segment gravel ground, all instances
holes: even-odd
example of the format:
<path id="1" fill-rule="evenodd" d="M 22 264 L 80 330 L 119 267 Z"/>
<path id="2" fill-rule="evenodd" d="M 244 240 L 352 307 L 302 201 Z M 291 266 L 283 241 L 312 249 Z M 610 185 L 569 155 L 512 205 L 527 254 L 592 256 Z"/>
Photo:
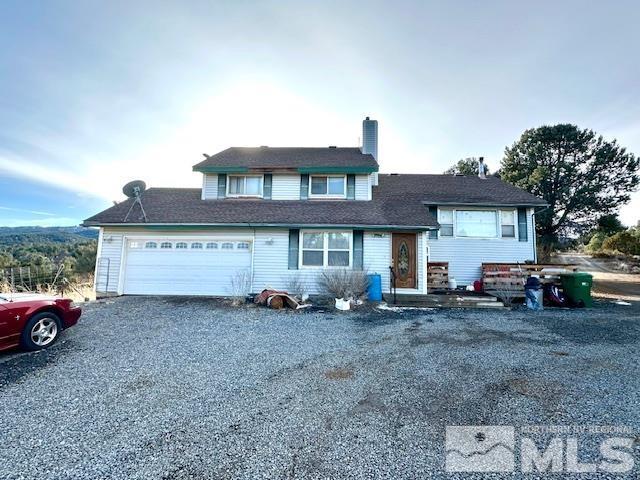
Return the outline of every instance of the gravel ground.
<path id="1" fill-rule="evenodd" d="M 127 297 L 87 305 L 81 321 L 47 352 L 0 354 L 0 478 L 59 479 L 71 478 L 174 479 L 209 478 L 488 478 L 479 474 L 445 474 L 444 438 L 446 425 L 512 425 L 518 430 L 530 425 L 616 425 L 631 428 L 636 466 L 628 475 L 594 474 L 600 478 L 638 478 L 640 470 L 640 307 L 599 303 L 591 310 L 530 312 L 445 310 L 396 312 L 367 310 L 347 314 L 321 311 L 275 312 L 259 308 L 229 308 L 213 300 Z M 599 459 L 598 435 L 579 436 L 581 461 Z M 549 443 L 550 435 L 526 434 L 537 441 Z M 508 474 L 503 478 L 539 478 L 530 474 Z"/>

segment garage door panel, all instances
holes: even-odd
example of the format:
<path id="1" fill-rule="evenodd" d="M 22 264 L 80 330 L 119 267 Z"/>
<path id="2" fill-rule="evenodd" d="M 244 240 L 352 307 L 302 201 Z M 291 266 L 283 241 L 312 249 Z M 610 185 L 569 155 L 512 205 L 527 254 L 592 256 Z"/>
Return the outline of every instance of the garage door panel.
<path id="1" fill-rule="evenodd" d="M 125 269 L 124 294 L 174 295 L 231 295 L 231 280 L 238 274 L 244 272 L 249 276 L 251 272 L 251 245 L 245 241 L 228 242 L 213 238 L 184 241 L 189 245 L 193 242 L 205 244 L 209 242 L 232 244 L 233 249 L 175 248 L 168 249 L 152 248 L 144 248 L 145 243 L 152 242 L 158 247 L 164 242 L 170 242 L 174 245 L 184 240 L 170 240 L 162 238 L 143 241 L 133 240 L 128 243 Z"/>

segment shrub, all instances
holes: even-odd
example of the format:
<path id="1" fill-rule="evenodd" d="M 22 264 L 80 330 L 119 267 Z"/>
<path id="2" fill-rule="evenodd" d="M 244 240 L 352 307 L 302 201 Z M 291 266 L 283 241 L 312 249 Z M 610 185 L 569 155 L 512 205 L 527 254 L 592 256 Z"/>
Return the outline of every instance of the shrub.
<path id="1" fill-rule="evenodd" d="M 240 305 L 244 303 L 248 294 L 250 293 L 251 285 L 251 276 L 249 270 L 238 270 L 231 279 L 230 292 L 233 305 Z"/>
<path id="2" fill-rule="evenodd" d="M 299 273 L 291 274 L 287 279 L 287 292 L 292 295 L 302 298 L 307 292 L 307 286 L 302 277 Z"/>
<path id="3" fill-rule="evenodd" d="M 328 270 L 324 270 L 319 281 L 320 287 L 329 295 L 335 298 L 359 298 L 365 295 L 368 285 L 368 279 L 366 271 L 345 269 L 332 269 Z"/>
<path id="4" fill-rule="evenodd" d="M 602 250 L 604 240 L 607 238 L 605 233 L 601 232 L 596 232 L 591 238 L 589 242 L 585 248 L 587 252 L 592 253 L 596 253 Z"/>
<path id="5" fill-rule="evenodd" d="M 640 255 L 640 236 L 630 229 L 622 232 L 619 232 L 612 236 L 605 239 L 601 247 L 605 250 L 617 251 L 626 255 Z"/>

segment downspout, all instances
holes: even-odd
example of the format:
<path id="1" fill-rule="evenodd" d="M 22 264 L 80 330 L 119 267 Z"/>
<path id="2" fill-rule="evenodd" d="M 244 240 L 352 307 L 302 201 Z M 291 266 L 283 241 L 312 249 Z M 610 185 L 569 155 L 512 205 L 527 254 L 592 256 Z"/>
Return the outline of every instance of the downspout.
<path id="1" fill-rule="evenodd" d="M 255 227 L 251 227 L 251 224 L 248 224 L 250 228 L 251 228 L 253 232 L 253 236 L 251 256 L 251 278 L 250 293 L 258 293 L 254 291 L 254 276 L 255 272 L 254 263 L 255 258 L 256 240 L 256 229 Z"/>
<path id="2" fill-rule="evenodd" d="M 548 206 L 545 207 L 540 209 L 536 212 L 536 208 L 534 206 L 532 215 L 533 229 L 533 245 L 534 263 L 536 264 L 538 263 L 537 250 L 537 242 L 536 219 L 536 213 L 539 213 L 544 211 L 548 209 L 550 207 Z"/>

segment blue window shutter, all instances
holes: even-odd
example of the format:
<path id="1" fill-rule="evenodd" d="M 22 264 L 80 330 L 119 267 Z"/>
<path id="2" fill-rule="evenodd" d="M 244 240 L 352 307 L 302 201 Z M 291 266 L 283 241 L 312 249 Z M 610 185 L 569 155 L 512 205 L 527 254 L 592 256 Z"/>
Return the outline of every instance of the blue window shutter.
<path id="1" fill-rule="evenodd" d="M 362 270 L 364 265 L 363 256 L 363 230 L 353 230 L 353 268 L 356 270 Z"/>
<path id="2" fill-rule="evenodd" d="M 524 242 L 528 241 L 527 217 L 526 207 L 519 207 L 518 210 L 518 231 L 519 241 Z"/>
<path id="3" fill-rule="evenodd" d="M 226 174 L 222 173 L 218 175 L 218 198 L 225 198 L 226 196 L 226 184 L 227 178 Z"/>
<path id="4" fill-rule="evenodd" d="M 309 174 L 301 174 L 300 181 L 300 200 L 304 200 L 308 199 L 309 185 Z"/>
<path id="5" fill-rule="evenodd" d="M 299 229 L 289 229 L 289 240 L 288 263 L 288 270 L 294 270 L 298 269 L 299 245 Z"/>
<path id="6" fill-rule="evenodd" d="M 264 175 L 263 184 L 263 198 L 266 199 L 271 199 L 272 195 L 272 174 L 266 174 Z"/>
<path id="7" fill-rule="evenodd" d="M 429 206 L 429 212 L 433 218 L 437 221 L 437 206 Z M 429 230 L 429 239 L 437 239 L 438 237 L 438 231 L 436 230 Z"/>
<path id="8" fill-rule="evenodd" d="M 348 174 L 347 177 L 347 189 L 346 191 L 347 195 L 347 199 L 354 200 L 355 198 L 355 174 Z"/>

